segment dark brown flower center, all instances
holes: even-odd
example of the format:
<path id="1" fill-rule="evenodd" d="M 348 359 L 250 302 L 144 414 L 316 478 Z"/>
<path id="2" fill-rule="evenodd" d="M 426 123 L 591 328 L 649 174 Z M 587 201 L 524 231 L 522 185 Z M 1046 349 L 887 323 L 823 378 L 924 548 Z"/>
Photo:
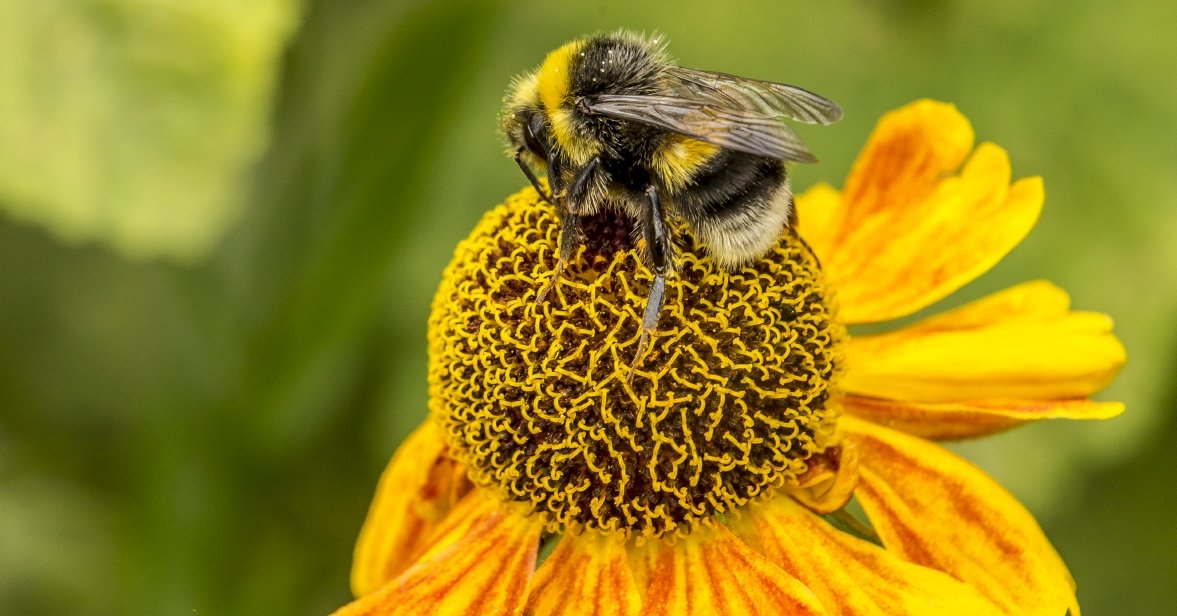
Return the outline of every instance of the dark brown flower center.
<path id="1" fill-rule="evenodd" d="M 554 533 L 588 528 L 650 536 L 689 531 L 695 523 L 728 512 L 806 472 L 808 459 L 831 444 L 838 411 L 829 401 L 842 332 L 833 317 L 816 258 L 790 229 L 762 260 L 728 274 L 693 247 L 686 228 L 675 228 L 682 243 L 676 275 L 668 281 L 667 300 L 648 352 L 638 361 L 632 383 L 628 381 L 651 275 L 622 237 L 589 236 L 594 248 L 582 249 L 542 304 L 535 298 L 553 274 L 559 225 L 554 212 L 528 189 L 486 215 L 470 237 L 460 244 L 434 301 L 430 327 L 430 407 L 447 429 L 452 446 L 476 483 L 495 489 L 506 499 L 528 503 Z"/>

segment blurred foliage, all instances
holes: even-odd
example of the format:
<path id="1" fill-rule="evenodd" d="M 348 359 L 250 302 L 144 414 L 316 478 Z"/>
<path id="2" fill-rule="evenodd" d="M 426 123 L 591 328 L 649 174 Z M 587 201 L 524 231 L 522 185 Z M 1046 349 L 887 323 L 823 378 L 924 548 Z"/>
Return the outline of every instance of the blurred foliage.
<path id="1" fill-rule="evenodd" d="M 1114 314 L 1132 362 L 1104 397 L 1129 403 L 1125 417 L 1097 424 L 1042 424 L 960 448 L 1028 502 L 1073 568 L 1086 614 L 1161 614 L 1177 601 L 1173 585 L 1177 493 L 1168 477 L 1177 425 L 1173 419 L 1177 259 L 1176 91 L 1165 82 L 1177 57 L 1177 6 L 1136 0 L 1113 9 L 1095 2 L 802 2 L 514 3 L 315 0 L 300 9 L 286 2 L 19 1 L 0 4 L 0 210 L 10 214 L 0 221 L 0 614 L 324 614 L 346 600 L 350 548 L 381 468 L 399 441 L 425 414 L 424 325 L 433 288 L 452 248 L 482 212 L 525 183 L 497 137 L 495 118 L 506 82 L 560 43 L 587 32 L 623 27 L 664 33 L 683 64 L 796 83 L 830 96 L 847 109 L 842 124 L 799 129 L 823 162 L 795 170 L 795 186 L 840 181 L 882 112 L 924 95 L 955 102 L 973 122 L 979 136 L 1009 149 L 1017 176 L 1044 175 L 1049 196 L 1040 226 L 999 267 L 944 304 L 956 304 L 1026 279 L 1046 276 L 1071 291 L 1076 307 Z M 198 262 L 128 260 L 151 254 Z"/>
<path id="2" fill-rule="evenodd" d="M 68 241 L 102 239 L 130 257 L 169 256 L 189 260 L 206 255 L 238 217 L 246 172 L 265 146 L 267 113 L 282 51 L 297 22 L 298 5 L 292 0 L 174 2 L 169 0 L 11 0 L 0 4 L 0 203 L 15 217 L 43 224 Z"/>

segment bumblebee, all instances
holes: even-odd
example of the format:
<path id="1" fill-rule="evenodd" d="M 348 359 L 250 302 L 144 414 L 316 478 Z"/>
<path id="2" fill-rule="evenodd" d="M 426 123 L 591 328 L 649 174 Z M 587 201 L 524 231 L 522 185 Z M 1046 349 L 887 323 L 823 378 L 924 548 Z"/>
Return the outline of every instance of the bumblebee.
<path id="1" fill-rule="evenodd" d="M 667 217 L 682 220 L 705 250 L 719 264 L 730 271 L 765 255 L 795 216 L 785 163 L 817 161 L 784 119 L 821 124 L 837 122 L 843 114 L 838 104 L 799 87 L 676 66 L 668 57 L 659 39 L 620 31 L 576 40 L 549 53 L 539 68 L 514 80 L 500 121 L 514 159 L 540 195 L 555 206 L 560 217 L 559 261 L 552 280 L 538 295 L 541 302 L 583 240 L 579 221 L 611 207 L 632 221 L 636 243 L 642 244 L 642 260 L 655 274 L 645 309 L 637 357 L 641 356 L 656 325 L 665 294 L 665 279 L 675 272 L 675 243 Z M 546 172 L 551 193 L 546 193 L 535 172 Z"/>

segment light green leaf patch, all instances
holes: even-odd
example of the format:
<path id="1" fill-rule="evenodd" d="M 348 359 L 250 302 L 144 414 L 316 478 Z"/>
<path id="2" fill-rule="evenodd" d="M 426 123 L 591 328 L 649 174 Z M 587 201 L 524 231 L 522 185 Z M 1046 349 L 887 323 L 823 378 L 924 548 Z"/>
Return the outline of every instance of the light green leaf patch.
<path id="1" fill-rule="evenodd" d="M 18 0 L 0 3 L 0 208 L 16 218 L 46 226 L 66 241 L 104 241 L 132 258 L 168 257 L 190 262 L 206 255 L 241 212 L 247 170 L 268 142 L 268 113 L 284 46 L 296 27 L 300 4 L 292 0 Z"/>

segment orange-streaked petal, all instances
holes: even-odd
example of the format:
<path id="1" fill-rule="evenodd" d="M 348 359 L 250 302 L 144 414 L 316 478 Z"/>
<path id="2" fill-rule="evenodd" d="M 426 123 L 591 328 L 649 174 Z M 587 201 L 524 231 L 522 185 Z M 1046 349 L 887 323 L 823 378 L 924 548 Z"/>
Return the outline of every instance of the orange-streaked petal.
<path id="1" fill-rule="evenodd" d="M 1054 400 L 1085 398 L 1110 383 L 1127 358 L 1123 347 L 1112 331 L 1112 319 L 1097 313 L 1067 311 L 1064 292 L 1046 283 L 1037 282 L 1021 285 L 909 327 L 885 334 L 851 337 L 846 348 L 847 369 L 843 383 L 846 391 L 868 397 L 927 402 L 943 402 L 997 399 Z"/>
<path id="2" fill-rule="evenodd" d="M 816 596 L 803 584 L 750 548 L 724 527 L 712 529 L 697 529 L 692 535 L 673 544 L 658 541 L 649 547 L 648 574 L 649 585 L 645 597 L 646 614 L 673 616 L 752 616 L 826 614 Z"/>
<path id="3" fill-rule="evenodd" d="M 974 587 L 1009 614 L 1062 616 L 1068 608 L 1078 615 L 1074 582 L 1062 561 L 1030 513 L 1017 500 L 979 469 L 939 445 L 845 415 L 842 420 L 852 438 L 857 435 L 861 449 L 861 481 L 856 495 L 886 547 L 910 561 L 945 572 Z"/>
<path id="4" fill-rule="evenodd" d="M 534 519 L 519 515 L 491 495 L 475 490 L 465 497 L 438 528 L 435 540 L 417 563 L 376 591 L 363 596 L 335 612 L 333 616 L 388 616 L 428 614 L 446 615 L 483 614 L 515 614 L 523 608 L 535 566 L 542 526 Z"/>
<path id="5" fill-rule="evenodd" d="M 524 613 L 530 616 L 636 616 L 641 613 L 641 597 L 628 561 L 625 540 L 617 535 L 608 536 L 586 531 L 582 535 L 564 537 L 536 573 Z"/>
<path id="6" fill-rule="evenodd" d="M 1099 402 L 1083 399 L 1055 400 L 990 400 L 936 403 L 924 403 L 846 396 L 843 402 L 846 411 L 867 420 L 925 438 L 935 440 L 955 440 L 982 437 L 1030 422 L 1048 419 L 1068 419 L 1079 420 L 1108 419 L 1123 413 L 1124 405 L 1116 402 Z"/>
<path id="7" fill-rule="evenodd" d="M 899 614 L 918 616 L 962 615 L 975 616 L 1001 614 L 1000 610 L 973 588 L 942 572 L 908 562 L 881 547 L 837 530 L 788 498 L 776 498 L 757 507 L 749 516 L 765 555 L 814 591 L 830 613 L 846 616 L 871 615 L 887 616 Z"/>
<path id="8" fill-rule="evenodd" d="M 351 575 L 351 585 L 354 596 L 362 596 L 379 588 L 405 570 L 422 549 L 432 530 L 445 516 L 467 487 L 462 468 L 446 455 L 447 447 L 442 429 L 435 421 L 427 420 L 403 442 L 382 475 L 374 498 L 356 544 Z"/>
<path id="9" fill-rule="evenodd" d="M 1039 216 L 1044 197 L 1040 178 L 1025 178 L 1012 183 L 1007 152 L 992 143 L 982 143 L 972 154 L 974 134 L 969 121 L 950 104 L 922 100 L 886 114 L 879 122 L 851 172 L 835 213 L 826 218 L 822 214 L 835 198 L 826 187 L 797 196 L 799 219 L 806 238 L 820 259 L 831 286 L 837 290 L 843 319 L 848 323 L 877 322 L 908 315 L 939 300 L 991 268 L 1025 237 Z"/>

